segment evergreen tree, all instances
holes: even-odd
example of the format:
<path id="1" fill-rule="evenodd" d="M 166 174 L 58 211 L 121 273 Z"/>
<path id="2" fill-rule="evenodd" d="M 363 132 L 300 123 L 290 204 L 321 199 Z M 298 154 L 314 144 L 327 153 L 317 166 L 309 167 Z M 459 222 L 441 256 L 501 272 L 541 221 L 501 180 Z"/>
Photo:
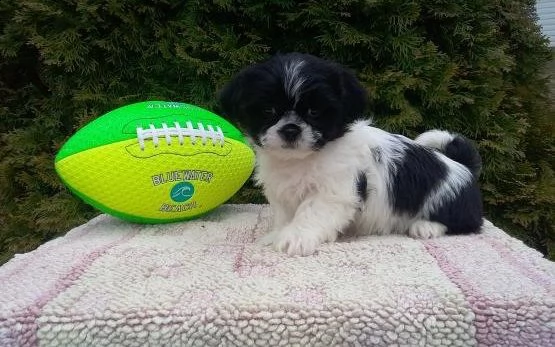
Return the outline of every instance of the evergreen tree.
<path id="1" fill-rule="evenodd" d="M 366 87 L 372 100 L 371 115 L 379 126 L 412 137 L 426 129 L 441 128 L 462 133 L 477 142 L 485 164 L 481 180 L 488 217 L 534 247 L 555 257 L 553 234 L 555 193 L 553 107 L 548 97 L 547 82 L 541 71 L 552 55 L 535 22 L 534 0 L 334 0 L 306 1 L 280 0 L 195 0 L 183 1 L 155 0 L 3 0 L 0 5 L 0 225 L 0 263 L 15 252 L 26 251 L 84 221 L 97 213 L 70 194 L 57 178 L 53 169 L 53 157 L 64 141 L 80 127 L 107 111 L 132 102 L 153 99 L 183 101 L 218 111 L 215 95 L 232 74 L 247 65 L 279 52 L 300 51 L 335 60 L 352 68 Z M 249 184 L 231 201 L 236 202 L 263 202 L 260 192 Z"/>

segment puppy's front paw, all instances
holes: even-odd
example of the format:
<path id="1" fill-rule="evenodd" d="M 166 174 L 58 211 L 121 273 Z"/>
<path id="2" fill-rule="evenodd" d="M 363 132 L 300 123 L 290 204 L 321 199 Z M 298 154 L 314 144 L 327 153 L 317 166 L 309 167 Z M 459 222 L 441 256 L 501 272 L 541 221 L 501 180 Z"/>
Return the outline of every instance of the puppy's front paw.
<path id="1" fill-rule="evenodd" d="M 303 231 L 290 227 L 286 227 L 279 232 L 273 235 L 273 247 L 278 251 L 284 252 L 291 256 L 296 255 L 306 256 L 314 253 L 321 242 L 318 237 L 314 233 Z"/>
<path id="2" fill-rule="evenodd" d="M 256 243 L 262 246 L 268 246 L 273 245 L 276 239 L 276 235 L 278 234 L 278 231 L 274 230 L 272 231 L 267 233 L 256 240 Z"/>
<path id="3" fill-rule="evenodd" d="M 447 230 L 446 226 L 440 223 L 430 221 L 420 220 L 412 224 L 409 229 L 409 236 L 419 239 L 428 239 L 443 236 Z"/>

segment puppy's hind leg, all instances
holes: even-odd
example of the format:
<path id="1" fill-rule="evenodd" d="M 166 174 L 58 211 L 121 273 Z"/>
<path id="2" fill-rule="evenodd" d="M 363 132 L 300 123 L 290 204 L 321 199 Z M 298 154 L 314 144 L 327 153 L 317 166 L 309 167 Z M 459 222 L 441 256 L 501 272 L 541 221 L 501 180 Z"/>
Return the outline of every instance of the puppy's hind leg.
<path id="1" fill-rule="evenodd" d="M 411 237 L 418 239 L 428 239 L 438 237 L 445 235 L 447 228 L 446 226 L 440 223 L 426 220 L 418 220 L 413 223 L 409 228 L 408 233 Z"/>

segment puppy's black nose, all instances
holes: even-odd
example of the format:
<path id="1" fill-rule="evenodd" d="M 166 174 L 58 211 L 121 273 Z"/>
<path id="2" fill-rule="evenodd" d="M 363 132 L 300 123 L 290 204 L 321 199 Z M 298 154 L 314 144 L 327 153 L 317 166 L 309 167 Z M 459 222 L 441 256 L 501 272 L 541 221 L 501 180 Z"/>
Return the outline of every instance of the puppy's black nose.
<path id="1" fill-rule="evenodd" d="M 302 129 L 296 124 L 291 123 L 285 125 L 281 128 L 278 131 L 279 135 L 286 141 L 291 142 L 295 141 L 299 136 L 302 131 Z"/>

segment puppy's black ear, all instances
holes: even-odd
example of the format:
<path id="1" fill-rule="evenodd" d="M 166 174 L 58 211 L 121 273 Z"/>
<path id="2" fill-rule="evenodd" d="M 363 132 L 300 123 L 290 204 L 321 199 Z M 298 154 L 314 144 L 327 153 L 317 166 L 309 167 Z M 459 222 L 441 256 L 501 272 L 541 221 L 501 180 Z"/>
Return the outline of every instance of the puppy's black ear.
<path id="1" fill-rule="evenodd" d="M 345 119 L 350 122 L 363 118 L 368 102 L 368 97 L 367 92 L 352 72 L 347 70 L 342 69 L 340 73 L 340 93 L 343 106 L 344 114 Z"/>
<path id="2" fill-rule="evenodd" d="M 242 98 L 243 90 L 243 78 L 242 74 L 238 74 L 221 90 L 218 96 L 220 106 L 224 116 L 231 121 L 240 124 L 241 122 L 241 112 L 240 107 Z"/>

